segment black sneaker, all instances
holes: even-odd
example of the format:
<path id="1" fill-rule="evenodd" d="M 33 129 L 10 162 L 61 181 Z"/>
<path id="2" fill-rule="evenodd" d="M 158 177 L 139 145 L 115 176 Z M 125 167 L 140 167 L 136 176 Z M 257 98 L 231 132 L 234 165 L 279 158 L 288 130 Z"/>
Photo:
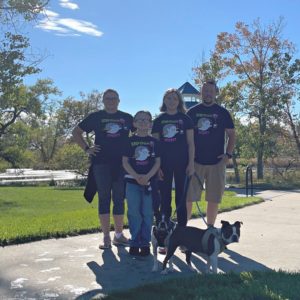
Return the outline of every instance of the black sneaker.
<path id="1" fill-rule="evenodd" d="M 150 247 L 148 246 L 144 246 L 146 247 L 141 247 L 140 250 L 140 256 L 145 256 L 143 257 L 150 255 Z"/>
<path id="2" fill-rule="evenodd" d="M 130 247 L 129 252 L 130 255 L 134 256 L 138 256 L 140 253 L 139 252 L 139 248 L 137 247 Z"/>

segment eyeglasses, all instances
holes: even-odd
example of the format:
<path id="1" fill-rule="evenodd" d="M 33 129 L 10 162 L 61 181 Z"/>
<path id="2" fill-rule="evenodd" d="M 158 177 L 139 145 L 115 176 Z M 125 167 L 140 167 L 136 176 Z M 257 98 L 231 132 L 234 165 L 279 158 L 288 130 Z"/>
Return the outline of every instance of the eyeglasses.
<path id="1" fill-rule="evenodd" d="M 152 121 L 148 119 L 135 119 L 134 121 L 139 123 L 142 122 L 150 123 Z"/>
<path id="2" fill-rule="evenodd" d="M 119 100 L 119 98 L 115 97 L 106 97 L 102 100 L 106 100 L 110 101 L 115 100 Z"/>

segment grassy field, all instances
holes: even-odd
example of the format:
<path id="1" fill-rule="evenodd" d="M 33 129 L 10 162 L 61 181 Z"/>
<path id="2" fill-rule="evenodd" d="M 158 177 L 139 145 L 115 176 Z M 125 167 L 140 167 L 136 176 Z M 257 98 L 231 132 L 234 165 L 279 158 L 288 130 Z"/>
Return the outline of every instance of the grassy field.
<path id="1" fill-rule="evenodd" d="M 112 300 L 139 300 L 141 299 L 146 300 L 159 299 L 170 300 L 168 299 L 177 300 L 185 299 L 192 300 L 283 300 L 300 300 L 300 273 L 277 272 L 273 271 L 261 272 L 253 272 L 231 273 L 205 276 L 201 275 L 197 275 L 186 278 L 174 279 L 158 283 L 145 285 L 122 292 L 114 292 L 101 299 Z"/>
<path id="2" fill-rule="evenodd" d="M 83 189 L 66 189 L 51 187 L 0 187 L 0 245 L 2 246 L 53 237 L 62 237 L 90 232 L 94 232 L 99 230 L 99 223 L 97 213 L 97 198 L 90 204 L 85 201 L 83 197 Z M 234 192 L 226 192 L 220 210 L 225 211 L 241 207 L 262 201 L 261 199 L 254 197 L 244 198 L 236 197 Z M 193 216 L 199 216 L 196 206 L 194 204 Z M 202 211 L 205 211 L 205 201 L 202 201 L 200 206 Z M 125 223 L 127 226 L 127 219 L 125 216 Z"/>

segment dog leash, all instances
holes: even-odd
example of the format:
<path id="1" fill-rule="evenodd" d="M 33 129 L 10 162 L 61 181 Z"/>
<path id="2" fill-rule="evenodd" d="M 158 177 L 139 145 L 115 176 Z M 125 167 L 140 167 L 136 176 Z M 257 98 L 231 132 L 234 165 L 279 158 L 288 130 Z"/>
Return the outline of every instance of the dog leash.
<path id="1" fill-rule="evenodd" d="M 186 199 L 188 191 L 188 190 L 190 183 L 192 177 L 195 176 L 202 190 L 204 190 L 204 188 L 201 180 L 197 173 L 195 172 L 194 174 L 190 176 L 186 176 L 185 178 L 183 196 L 180 205 L 177 207 L 172 216 L 173 219 L 178 210 L 181 206 L 181 205 L 186 204 Z M 196 205 L 198 209 L 199 214 L 202 219 L 206 225 L 207 227 L 208 225 L 198 203 L 198 201 L 196 201 Z"/>

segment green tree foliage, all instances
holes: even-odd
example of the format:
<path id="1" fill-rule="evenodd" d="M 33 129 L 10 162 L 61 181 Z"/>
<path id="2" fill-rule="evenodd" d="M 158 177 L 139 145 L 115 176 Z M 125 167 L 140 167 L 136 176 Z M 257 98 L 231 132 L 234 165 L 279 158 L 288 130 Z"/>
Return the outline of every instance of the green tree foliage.
<path id="1" fill-rule="evenodd" d="M 273 82 L 276 89 L 274 95 L 281 99 L 282 108 L 281 113 L 281 119 L 284 124 L 288 124 L 292 133 L 292 136 L 296 144 L 298 152 L 298 156 L 300 157 L 300 140 L 299 121 L 300 117 L 299 113 L 295 113 L 295 105 L 300 99 L 300 60 L 295 58 L 289 53 L 284 53 L 284 55 L 280 56 L 276 54 L 273 55 L 269 61 L 270 70 L 273 74 L 277 74 L 273 78 L 277 81 Z"/>
<path id="2" fill-rule="evenodd" d="M 78 123 L 90 113 L 99 109 L 102 104 L 102 94 L 97 91 L 93 91 L 87 94 L 81 93 L 81 100 L 75 100 L 71 98 L 67 98 L 63 103 L 58 105 L 56 100 L 49 105 L 47 100 L 40 100 L 41 103 L 47 103 L 46 107 L 42 116 L 31 121 L 31 127 L 30 142 L 32 151 L 36 153 L 38 163 L 35 167 L 44 168 L 63 168 L 77 170 L 82 174 L 87 168 L 87 160 L 82 159 L 82 155 L 85 156 L 81 149 L 75 149 L 81 152 L 81 159 L 70 159 L 56 161 L 57 157 L 59 158 L 63 156 L 62 151 L 73 149 L 66 146 L 70 143 L 71 132 Z M 56 89 L 52 90 L 49 86 L 46 94 L 45 92 L 44 98 L 50 95 L 50 93 L 55 94 Z"/>
<path id="3" fill-rule="evenodd" d="M 37 19 L 40 12 L 43 11 L 50 1 L 48 0 L 0 0 L 0 17 L 1 23 L 5 24 L 9 24 L 15 26 L 16 20 L 21 18 L 28 22 Z"/>
<path id="4" fill-rule="evenodd" d="M 29 143 L 30 131 L 30 127 L 22 121 L 18 121 L 9 128 L 9 132 L 1 139 L 0 148 L 0 152 L 1 160 L 6 162 L 5 166 L 8 167 L 18 168 L 23 167 L 27 167 L 31 166 L 34 162 L 34 155 L 28 147 Z"/>
<path id="5" fill-rule="evenodd" d="M 24 52 L 29 46 L 28 38 L 18 35 L 7 33 L 4 40 L 1 41 L 0 50 L 0 66 L 1 64 L 0 73 L 0 137 L 6 132 L 9 127 L 20 118 L 22 113 L 35 114 L 41 113 L 41 105 L 33 92 L 23 85 L 23 80 L 25 76 L 31 75 L 39 72 L 39 69 L 27 63 Z"/>
<path id="6" fill-rule="evenodd" d="M 79 100 L 70 97 L 63 101 L 62 107 L 58 111 L 58 118 L 61 125 L 64 130 L 66 135 L 69 136 L 76 125 L 91 113 L 97 111 L 103 107 L 102 98 L 102 94 L 98 90 L 94 90 L 90 93 L 86 94 L 82 92 L 80 94 L 81 99 Z"/>
<path id="7" fill-rule="evenodd" d="M 53 160 L 52 161 L 52 167 L 55 169 L 61 169 L 74 170 L 81 174 L 86 174 L 88 168 L 89 162 L 88 156 L 86 155 L 78 145 L 71 143 L 66 143 L 59 149 L 55 155 Z"/>

